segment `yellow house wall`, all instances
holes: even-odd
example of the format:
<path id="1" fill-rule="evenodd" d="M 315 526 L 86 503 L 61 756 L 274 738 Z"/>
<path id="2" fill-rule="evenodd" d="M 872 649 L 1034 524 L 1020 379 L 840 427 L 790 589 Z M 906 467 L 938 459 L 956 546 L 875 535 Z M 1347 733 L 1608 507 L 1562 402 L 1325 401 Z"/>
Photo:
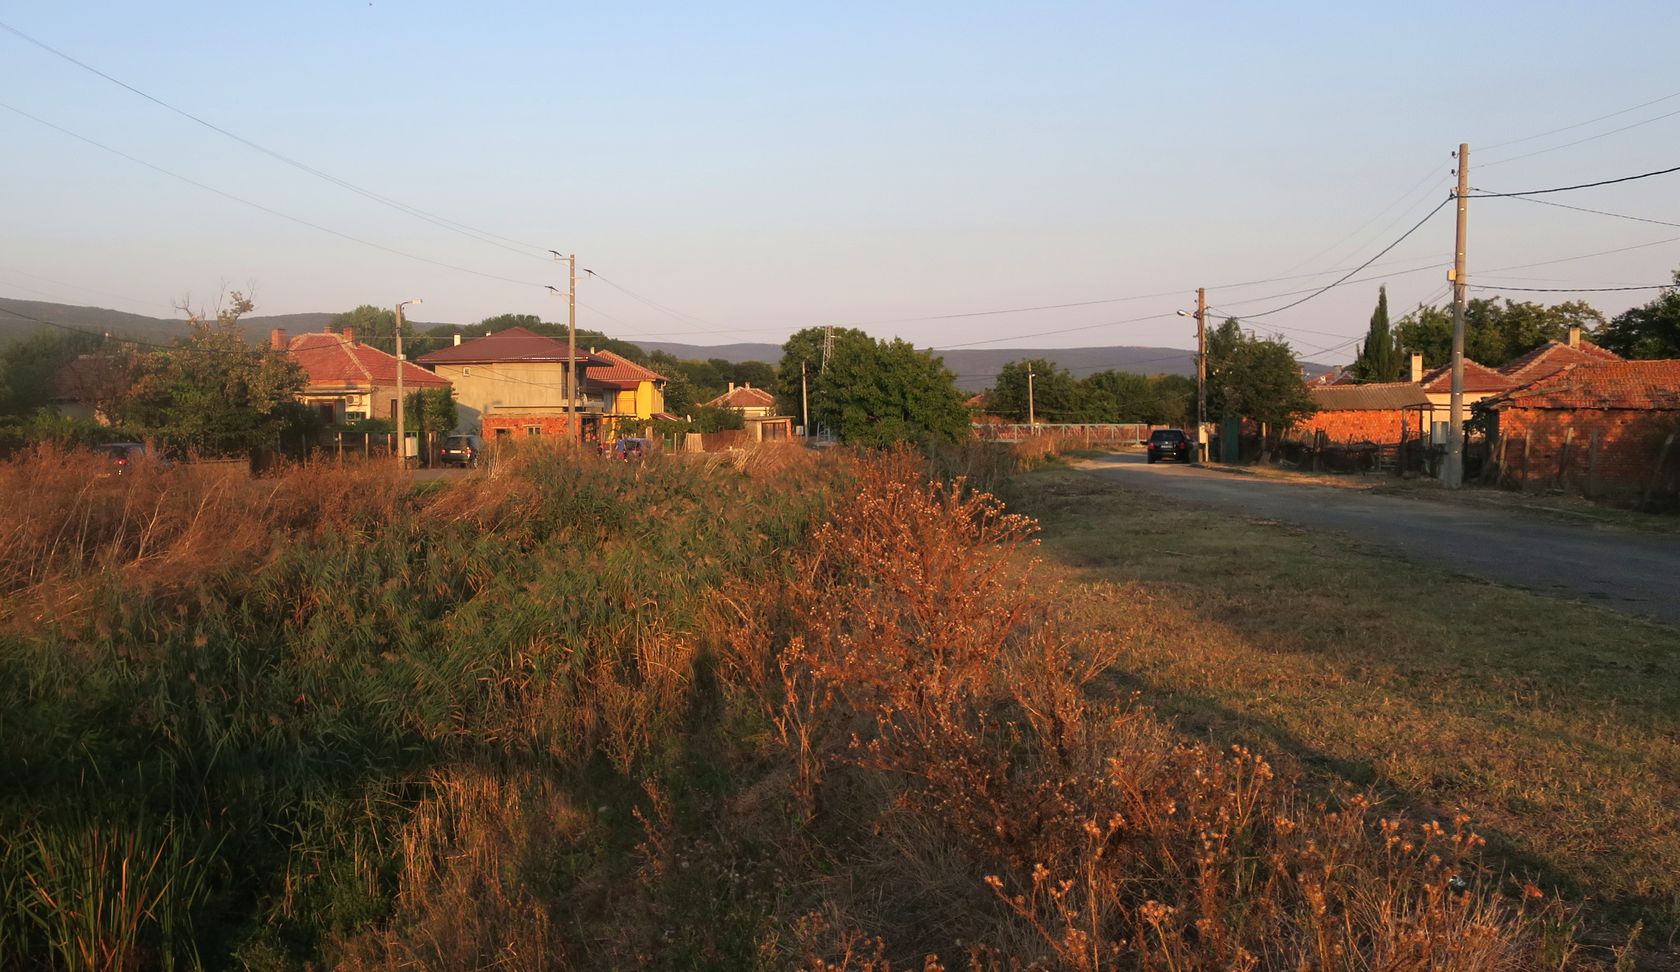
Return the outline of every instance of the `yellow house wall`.
<path id="1" fill-rule="evenodd" d="M 495 408 L 564 407 L 566 399 L 565 383 L 566 365 L 562 362 L 503 362 L 494 364 L 436 365 L 435 373 L 451 382 L 458 411 L 460 429 L 469 430 L 479 427 L 485 414 Z"/>

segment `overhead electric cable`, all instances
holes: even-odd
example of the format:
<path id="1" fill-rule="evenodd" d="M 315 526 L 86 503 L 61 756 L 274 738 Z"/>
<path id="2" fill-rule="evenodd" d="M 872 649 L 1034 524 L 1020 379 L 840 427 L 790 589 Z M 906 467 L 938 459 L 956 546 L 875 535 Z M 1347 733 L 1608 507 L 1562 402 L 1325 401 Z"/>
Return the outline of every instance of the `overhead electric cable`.
<path id="1" fill-rule="evenodd" d="M 1499 193 L 1477 192 L 1471 194 L 1466 198 L 1487 198 L 1522 197 L 1579 190 L 1629 182 L 1679 172 L 1680 166 L 1675 166 L 1670 168 L 1588 183 L 1511 193 Z"/>
<path id="2" fill-rule="evenodd" d="M 177 173 L 122 151 L 0 101 L 0 107 L 73 138 L 174 179 L 266 213 L 345 240 L 395 255 L 443 268 L 503 282 L 539 287 L 545 285 L 476 270 L 414 254 L 345 233 L 275 209 Z"/>
<path id="3" fill-rule="evenodd" d="M 1549 288 L 1466 284 L 1469 289 L 1495 291 L 1554 293 L 1588 293 L 1653 290 L 1674 288 L 1678 285 L 1672 282 L 1663 284 L 1607 287 L 1584 287 L 1580 288 L 1558 287 Z"/>
<path id="4" fill-rule="evenodd" d="M 1539 133 L 1486 146 L 1479 151 L 1489 151 L 1538 139 L 1589 125 L 1680 97 L 1680 92 L 1675 92 L 1640 104 L 1603 115 L 1584 121 Z"/>
<path id="5" fill-rule="evenodd" d="M 356 185 L 249 139 L 182 108 L 178 107 L 70 55 L 4 22 L 0 22 L 0 28 L 25 41 L 167 110 L 285 164 L 381 204 L 438 226 L 500 248 L 514 250 L 508 244 L 543 253 L 547 248 L 496 234 L 428 212 Z M 525 252 L 528 257 L 538 253 Z"/>
<path id="6" fill-rule="evenodd" d="M 1545 148 L 1488 162 L 1478 162 L 1479 168 L 1485 168 L 1532 157 L 1558 150 L 1571 147 L 1623 132 L 1672 117 L 1680 114 L 1680 108 L 1654 117 L 1604 132 Z"/>
<path id="7" fill-rule="evenodd" d="M 1520 195 L 1509 197 L 1520 201 L 1609 217 L 1662 226 L 1680 228 L 1680 222 L 1672 222 L 1565 204 L 1550 200 L 1538 199 Z M 1504 194 L 1492 193 L 1493 197 L 1505 197 Z M 1484 192 L 1478 188 L 1475 192 Z"/>

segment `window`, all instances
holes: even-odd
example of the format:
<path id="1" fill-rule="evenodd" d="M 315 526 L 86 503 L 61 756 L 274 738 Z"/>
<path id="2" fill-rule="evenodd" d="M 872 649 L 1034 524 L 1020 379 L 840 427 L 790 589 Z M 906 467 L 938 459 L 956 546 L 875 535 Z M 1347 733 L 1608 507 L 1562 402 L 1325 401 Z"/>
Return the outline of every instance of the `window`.
<path id="1" fill-rule="evenodd" d="M 536 425 L 529 425 L 525 427 L 526 434 L 529 436 L 541 436 L 541 427 Z"/>
<path id="2" fill-rule="evenodd" d="M 470 376 L 471 372 L 470 367 L 462 367 L 461 373 L 463 377 Z"/>
<path id="3" fill-rule="evenodd" d="M 397 408 L 398 402 L 394 397 L 389 404 L 389 418 L 395 420 L 397 413 Z"/>
<path id="4" fill-rule="evenodd" d="M 499 439 L 502 438 L 509 438 L 512 434 L 512 429 L 505 427 L 498 427 L 494 429 L 495 437 Z"/>

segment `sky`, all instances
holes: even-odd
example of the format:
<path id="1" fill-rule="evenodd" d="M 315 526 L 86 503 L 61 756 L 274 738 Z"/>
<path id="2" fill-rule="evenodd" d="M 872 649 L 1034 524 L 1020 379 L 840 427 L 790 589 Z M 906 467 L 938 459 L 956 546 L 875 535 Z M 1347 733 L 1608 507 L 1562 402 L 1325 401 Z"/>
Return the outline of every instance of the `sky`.
<path id="1" fill-rule="evenodd" d="M 416 320 L 466 322 L 509 311 L 564 321 L 565 268 L 546 251 L 578 254 L 580 325 L 624 338 L 695 343 L 778 342 L 802 326 L 842 324 L 932 347 L 1194 346 L 1194 288 L 1207 286 L 1213 315 L 1265 313 L 1334 281 L 1393 242 L 1448 197 L 1457 144 L 1469 142 L 1471 185 L 1503 193 L 1578 184 L 1680 165 L 1679 5 L 1669 2 L 1410 4 L 1045 3 L 625 4 L 402 2 L 220 3 L 13 2 L 0 6 L 0 22 L 243 142 L 0 29 L 0 295 L 171 316 L 176 302 L 209 305 L 223 288 L 255 290 L 258 315 L 332 310 L 420 298 Z M 1609 315 L 1652 298 L 1655 290 L 1570 294 L 1505 289 L 1660 285 L 1680 263 L 1680 173 L 1540 198 L 1671 224 L 1666 226 L 1501 198 L 1470 202 L 1467 279 L 1516 300 L 1586 299 Z M 1244 326 L 1288 339 L 1303 359 L 1348 361 L 1384 284 L 1394 313 L 1444 298 L 1454 220 L 1450 204 L 1347 284 Z"/>

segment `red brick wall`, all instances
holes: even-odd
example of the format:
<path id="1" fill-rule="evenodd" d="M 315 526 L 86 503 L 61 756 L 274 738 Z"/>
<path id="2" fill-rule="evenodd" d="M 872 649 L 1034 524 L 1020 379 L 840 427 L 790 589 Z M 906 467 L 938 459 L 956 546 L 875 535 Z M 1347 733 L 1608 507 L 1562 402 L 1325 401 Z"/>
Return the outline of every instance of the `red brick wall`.
<path id="1" fill-rule="evenodd" d="M 511 437 L 520 438 L 529 436 L 528 428 L 535 427 L 539 429 L 539 435 L 546 437 L 565 437 L 568 427 L 566 416 L 543 416 L 489 415 L 482 418 L 482 435 L 487 441 L 496 438 L 498 429 L 508 429 Z"/>
<path id="2" fill-rule="evenodd" d="M 1370 442 L 1382 445 L 1398 444 L 1403 440 L 1414 441 L 1427 435 L 1426 414 L 1418 411 L 1384 410 L 1335 410 L 1318 412 L 1297 425 L 1290 434 L 1290 438 L 1309 440 L 1322 430 L 1330 443 Z"/>
<path id="3" fill-rule="evenodd" d="M 1680 432 L 1680 412 L 1649 410 L 1564 409 L 1530 409 L 1506 407 L 1499 412 L 1499 433 L 1504 445 L 1494 442 L 1492 456 L 1502 463 L 1501 483 L 1525 489 L 1561 488 L 1607 498 L 1638 499 L 1650 488 L 1653 499 L 1673 499 L 1680 490 L 1680 434 L 1670 448 L 1660 470 L 1657 463 L 1665 437 Z M 1592 441 L 1598 439 L 1596 462 L 1593 457 Z"/>

